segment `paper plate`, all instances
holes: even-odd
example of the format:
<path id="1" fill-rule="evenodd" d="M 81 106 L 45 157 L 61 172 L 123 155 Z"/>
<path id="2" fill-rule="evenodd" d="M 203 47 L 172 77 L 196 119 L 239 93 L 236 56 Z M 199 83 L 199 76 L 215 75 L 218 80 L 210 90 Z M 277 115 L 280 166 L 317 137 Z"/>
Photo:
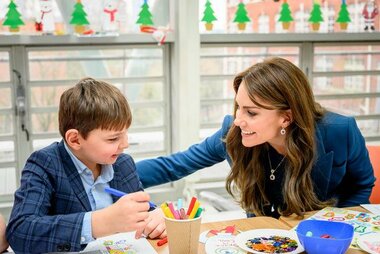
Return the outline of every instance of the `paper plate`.
<path id="1" fill-rule="evenodd" d="M 206 242 L 205 246 L 205 250 L 207 254 L 246 254 L 246 252 L 240 248 L 235 244 L 235 235 L 227 234 L 219 234 L 209 238 Z"/>
<path id="2" fill-rule="evenodd" d="M 363 235 L 362 235 L 358 237 L 357 243 L 361 249 L 371 254 L 380 254 L 380 233 L 371 233 Z"/>
<path id="3" fill-rule="evenodd" d="M 281 253 L 294 254 L 303 252 L 304 250 L 298 239 L 297 235 L 295 231 L 291 231 L 276 229 L 257 229 L 243 232 L 236 236 L 235 241 L 238 246 L 248 252 L 253 253 L 258 253 L 260 254 L 265 253 Z M 285 241 L 287 240 L 297 244 L 297 246 L 291 247 L 287 250 L 281 247 L 277 247 L 277 251 L 272 249 L 277 245 L 279 241 Z M 257 243 L 252 246 L 255 246 L 251 248 L 247 246 L 247 242 L 251 240 Z M 257 250 L 261 247 L 264 247 L 268 250 Z"/>

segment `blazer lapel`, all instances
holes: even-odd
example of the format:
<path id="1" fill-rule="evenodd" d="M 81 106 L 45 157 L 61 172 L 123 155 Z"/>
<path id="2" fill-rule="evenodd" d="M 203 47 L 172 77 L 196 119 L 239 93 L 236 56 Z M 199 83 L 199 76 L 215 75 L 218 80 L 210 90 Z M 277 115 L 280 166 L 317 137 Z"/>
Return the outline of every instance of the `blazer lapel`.
<path id="1" fill-rule="evenodd" d="M 113 165 L 114 171 L 114 175 L 113 179 L 109 182 L 110 186 L 111 187 L 124 192 L 128 194 L 134 192 L 139 191 L 143 191 L 143 187 L 140 181 L 138 186 L 134 186 L 132 181 L 131 183 L 131 178 L 135 178 L 135 174 L 127 175 L 123 172 L 123 169 L 115 164 Z M 115 203 L 120 197 L 115 197 L 117 196 L 112 195 L 112 198 Z"/>
<path id="2" fill-rule="evenodd" d="M 317 152 L 316 159 L 312 171 L 311 176 L 314 183 L 314 187 L 318 197 L 322 200 L 326 200 L 330 197 L 327 197 L 330 179 L 331 179 L 331 175 L 333 162 L 333 157 L 334 153 L 333 151 L 326 153 L 324 145 L 324 131 L 317 126 L 316 129 Z"/>
<path id="3" fill-rule="evenodd" d="M 92 209 L 86 192 L 85 191 L 81 178 L 74 164 L 71 159 L 70 155 L 67 152 L 64 146 L 64 141 L 61 141 L 58 146 L 61 156 L 64 169 L 68 178 L 69 183 L 70 183 L 75 194 L 85 209 L 87 211 L 91 211 Z"/>

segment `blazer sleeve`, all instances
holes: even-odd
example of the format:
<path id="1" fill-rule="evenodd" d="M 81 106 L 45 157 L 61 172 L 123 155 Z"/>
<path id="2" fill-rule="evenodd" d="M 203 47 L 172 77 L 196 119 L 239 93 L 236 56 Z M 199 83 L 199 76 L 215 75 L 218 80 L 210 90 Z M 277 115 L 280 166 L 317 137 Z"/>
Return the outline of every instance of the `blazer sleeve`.
<path id="1" fill-rule="evenodd" d="M 222 126 L 218 131 L 211 136 L 207 138 L 202 142 L 191 146 L 187 150 L 170 155 L 153 159 L 142 160 L 136 163 L 137 171 L 144 188 L 153 186 L 177 180 L 191 174 L 200 169 L 211 166 L 224 160 L 227 159 L 227 154 L 225 145 L 223 141 L 229 129 L 232 122 L 232 116 L 225 116 Z"/>
<path id="2" fill-rule="evenodd" d="M 6 232 L 8 240 L 13 250 L 17 253 L 28 253 L 32 252 L 37 253 L 68 251 L 78 251 L 81 249 L 80 240 L 83 218 L 85 213 L 78 204 L 76 197 L 65 193 L 57 191 L 64 178 L 62 171 L 59 171 L 56 160 L 52 160 L 48 154 L 39 151 L 32 154 L 26 164 L 22 173 L 20 188 L 16 191 L 14 205 Z M 61 214 L 56 214 L 57 199 L 66 199 L 65 206 Z M 54 173 L 48 173 L 48 170 L 52 172 L 57 171 L 54 176 Z"/>
<path id="3" fill-rule="evenodd" d="M 358 127 L 354 118 L 350 118 L 349 122 L 348 137 L 348 148 L 345 181 L 344 179 L 345 184 L 341 187 L 338 206 L 341 207 L 354 206 L 369 203 L 369 200 L 375 180 L 373 169 L 369 158 L 369 154 L 366 148 L 365 141 Z"/>

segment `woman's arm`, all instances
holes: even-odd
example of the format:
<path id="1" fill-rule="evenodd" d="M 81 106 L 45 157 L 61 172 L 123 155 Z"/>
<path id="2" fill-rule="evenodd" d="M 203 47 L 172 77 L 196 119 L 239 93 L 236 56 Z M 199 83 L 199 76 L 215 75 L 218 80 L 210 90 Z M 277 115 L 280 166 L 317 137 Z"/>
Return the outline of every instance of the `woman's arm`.
<path id="1" fill-rule="evenodd" d="M 168 156 L 160 157 L 153 159 L 143 160 L 136 163 L 137 171 L 142 183 L 145 188 L 177 180 L 191 174 L 200 169 L 211 166 L 228 158 L 225 145 L 223 141 L 232 122 L 232 116 L 225 116 L 222 126 L 218 131 L 211 136 L 207 138 L 201 143 L 193 145 L 183 152 L 179 152 Z"/>
<path id="2" fill-rule="evenodd" d="M 341 190 L 338 206 L 342 207 L 353 206 L 369 203 L 369 200 L 375 180 L 373 169 L 370 161 L 368 152 L 366 148 L 365 141 L 354 119 L 350 117 L 348 131 L 348 150 L 345 180 L 344 179 L 346 190 Z"/>

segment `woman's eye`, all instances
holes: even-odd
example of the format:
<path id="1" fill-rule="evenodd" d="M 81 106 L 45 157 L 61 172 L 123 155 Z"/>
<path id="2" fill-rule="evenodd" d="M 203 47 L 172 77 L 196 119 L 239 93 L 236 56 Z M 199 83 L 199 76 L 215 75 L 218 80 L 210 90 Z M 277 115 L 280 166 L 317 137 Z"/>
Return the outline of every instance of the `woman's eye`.
<path id="1" fill-rule="evenodd" d="M 257 115 L 255 112 L 247 111 L 247 112 L 250 116 L 254 116 Z"/>

